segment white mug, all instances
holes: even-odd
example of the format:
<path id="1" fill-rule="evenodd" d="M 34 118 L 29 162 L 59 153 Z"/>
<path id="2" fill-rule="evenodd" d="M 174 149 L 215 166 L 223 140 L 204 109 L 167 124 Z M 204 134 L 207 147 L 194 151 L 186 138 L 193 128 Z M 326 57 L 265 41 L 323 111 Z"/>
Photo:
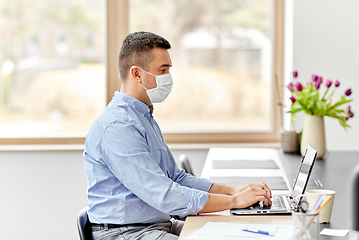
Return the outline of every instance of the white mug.
<path id="1" fill-rule="evenodd" d="M 321 195 L 326 195 L 331 196 L 331 198 L 328 202 L 321 210 L 319 214 L 319 223 L 329 223 L 330 221 L 333 205 L 334 201 L 335 191 L 330 190 L 318 189 L 311 189 L 313 190 L 308 190 L 304 193 L 306 194 L 298 195 L 296 198 L 297 202 L 299 198 L 300 197 L 304 196 L 309 205 L 308 207 L 309 211 L 314 206 L 318 199 Z"/>

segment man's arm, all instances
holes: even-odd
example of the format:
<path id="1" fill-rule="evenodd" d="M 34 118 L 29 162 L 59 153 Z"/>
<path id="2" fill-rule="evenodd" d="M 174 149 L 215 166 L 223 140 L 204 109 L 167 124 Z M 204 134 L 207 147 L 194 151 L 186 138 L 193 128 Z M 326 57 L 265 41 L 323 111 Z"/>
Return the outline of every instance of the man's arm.
<path id="1" fill-rule="evenodd" d="M 250 184 L 240 187 L 231 187 L 223 185 L 217 184 L 213 184 L 209 191 L 209 197 L 207 202 L 203 209 L 199 213 L 213 212 L 217 211 L 221 211 L 233 208 L 244 208 L 249 206 L 259 201 L 263 201 L 266 206 L 272 203 L 270 199 L 272 196 L 271 192 L 268 186 L 264 183 L 260 183 L 258 184 Z"/>
<path id="2" fill-rule="evenodd" d="M 262 188 L 265 190 L 269 192 L 270 197 L 272 197 L 271 192 L 271 191 L 267 185 L 263 182 L 264 183 L 253 184 L 249 184 L 242 186 L 235 187 L 231 187 L 224 185 L 214 183 L 211 187 L 209 191 L 209 193 L 217 194 L 234 195 L 235 195 L 250 187 L 259 186 L 257 187 Z"/>
<path id="3" fill-rule="evenodd" d="M 238 187 L 231 187 L 219 184 L 213 183 L 213 184 L 208 180 L 204 179 L 200 179 L 189 175 L 180 170 L 176 164 L 169 148 L 167 146 L 167 150 L 169 154 L 172 168 L 171 174 L 173 177 L 172 179 L 180 184 L 188 187 L 210 192 L 208 200 L 206 204 L 200 212 L 201 213 L 210 212 L 221 211 L 233 208 L 242 208 L 247 207 L 259 201 L 263 200 L 266 205 L 272 204 L 270 199 L 272 196 L 271 191 L 268 186 L 264 183 L 254 184 L 250 184 Z"/>
<path id="4" fill-rule="evenodd" d="M 236 188 L 214 183 L 209 190 L 209 193 L 216 194 L 233 195 L 234 195 L 238 192 L 240 192 L 240 190 L 236 190 Z M 244 189 L 244 186 L 243 187 Z"/>

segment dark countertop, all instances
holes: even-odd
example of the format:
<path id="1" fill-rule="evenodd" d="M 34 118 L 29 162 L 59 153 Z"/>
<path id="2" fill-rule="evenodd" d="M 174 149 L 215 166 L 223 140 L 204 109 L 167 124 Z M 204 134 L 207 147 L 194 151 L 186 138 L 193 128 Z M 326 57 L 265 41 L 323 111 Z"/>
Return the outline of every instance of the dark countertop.
<path id="1" fill-rule="evenodd" d="M 325 228 L 338 229 L 351 229 L 351 174 L 356 165 L 359 164 L 359 152 L 357 151 L 350 152 L 344 151 L 335 151 L 333 152 L 328 152 L 322 160 L 316 160 L 314 164 L 313 170 L 308 184 L 307 189 L 320 189 L 321 187 L 316 185 L 314 181 L 315 179 L 319 179 L 323 186 L 322 189 L 334 190 L 336 192 L 334 202 L 331 219 L 331 223 L 321 224 L 321 229 Z M 302 158 L 300 154 L 285 153 L 280 148 L 279 155 L 288 179 L 292 186 L 297 174 L 301 159 Z M 320 235 L 320 239 L 349 239 L 349 237 L 335 237 Z"/>

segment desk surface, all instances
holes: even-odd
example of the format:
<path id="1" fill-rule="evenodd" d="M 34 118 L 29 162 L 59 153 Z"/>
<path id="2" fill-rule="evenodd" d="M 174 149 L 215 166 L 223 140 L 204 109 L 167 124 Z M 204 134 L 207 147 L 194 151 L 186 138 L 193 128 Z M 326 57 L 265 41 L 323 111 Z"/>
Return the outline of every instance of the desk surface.
<path id="1" fill-rule="evenodd" d="M 254 182 L 260 182 L 264 181 L 267 182 L 268 186 L 272 188 L 272 192 L 277 195 L 282 194 L 290 194 L 290 185 L 281 162 L 277 149 L 263 148 L 259 150 L 254 148 L 211 148 L 208 153 L 201 177 L 211 179 L 215 182 L 219 181 L 218 183 L 232 186 L 243 185 Z M 268 161 L 268 160 L 278 167 L 276 168 L 267 167 L 259 169 L 244 169 L 232 167 L 233 168 L 218 168 L 214 167 L 214 163 L 219 163 L 216 165 L 225 165 L 224 163 L 229 161 L 238 162 L 258 162 L 254 164 L 261 168 L 262 161 Z M 273 179 L 280 179 L 284 186 L 277 189 L 278 190 L 273 191 L 273 186 L 269 185 L 270 179 L 273 183 Z M 226 179 L 230 181 L 220 181 L 220 179 Z M 278 187 L 278 181 L 275 185 Z"/>
<path id="2" fill-rule="evenodd" d="M 179 239 L 180 240 L 184 239 L 184 238 L 197 230 L 202 227 L 208 222 L 225 222 L 240 223 L 255 224 L 259 223 L 264 224 L 268 224 L 287 225 L 291 223 L 291 216 L 261 216 L 259 220 L 257 216 L 235 216 L 233 215 L 225 216 L 203 215 L 199 216 L 191 216 L 187 217 L 187 218 Z"/>
<path id="3" fill-rule="evenodd" d="M 310 180 L 307 189 L 313 189 L 319 187 L 314 183 L 314 179 L 319 179 L 325 189 L 335 190 L 336 192 L 331 220 L 331 222 L 326 224 L 321 224 L 321 228 L 344 229 L 350 229 L 350 220 L 351 216 L 350 209 L 350 174 L 355 165 L 359 163 L 359 152 L 333 152 L 327 153 L 323 160 L 316 160 Z M 202 227 L 205 223 L 210 221 L 215 222 L 229 222 L 250 223 L 273 224 L 291 224 L 291 216 L 235 216 L 231 215 L 227 216 L 213 215 L 208 215 L 204 216 L 195 216 L 187 217 L 185 224 L 179 239 L 183 239 L 196 230 Z M 285 153 L 281 150 L 278 150 L 278 154 L 283 168 L 291 186 L 295 178 L 300 164 L 301 156 L 297 154 L 291 154 Z M 337 239 L 332 237 L 320 235 L 320 239 Z M 348 239 L 348 235 L 347 237 L 339 239 Z"/>
<path id="4" fill-rule="evenodd" d="M 319 188 L 314 183 L 314 179 L 319 179 L 323 185 L 323 189 L 328 189 L 336 191 L 332 213 L 331 222 L 327 224 L 321 224 L 321 228 L 344 229 L 349 229 L 351 220 L 351 204 L 350 175 L 353 169 L 359 162 L 359 152 L 355 151 L 356 152 L 330 152 L 326 154 L 323 160 L 316 160 L 313 169 L 307 189 Z M 279 150 L 279 154 L 286 173 L 289 180 L 290 179 L 295 179 L 301 156 L 294 154 L 283 153 L 283 151 Z"/>

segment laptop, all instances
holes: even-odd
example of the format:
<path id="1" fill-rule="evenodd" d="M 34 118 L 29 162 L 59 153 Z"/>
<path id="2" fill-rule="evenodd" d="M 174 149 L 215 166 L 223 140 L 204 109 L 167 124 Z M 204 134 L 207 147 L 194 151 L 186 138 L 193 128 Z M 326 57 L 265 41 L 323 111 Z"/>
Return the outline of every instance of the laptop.
<path id="1" fill-rule="evenodd" d="M 266 206 L 261 202 L 255 204 L 247 208 L 235 209 L 230 210 L 232 214 L 237 215 L 255 215 L 278 214 L 291 214 L 297 207 L 295 199 L 297 195 L 304 194 L 312 171 L 313 165 L 317 155 L 317 150 L 310 144 L 308 144 L 306 151 L 301 161 L 298 174 L 295 181 L 291 194 L 287 195 L 282 195 L 272 196 L 272 205 Z"/>

